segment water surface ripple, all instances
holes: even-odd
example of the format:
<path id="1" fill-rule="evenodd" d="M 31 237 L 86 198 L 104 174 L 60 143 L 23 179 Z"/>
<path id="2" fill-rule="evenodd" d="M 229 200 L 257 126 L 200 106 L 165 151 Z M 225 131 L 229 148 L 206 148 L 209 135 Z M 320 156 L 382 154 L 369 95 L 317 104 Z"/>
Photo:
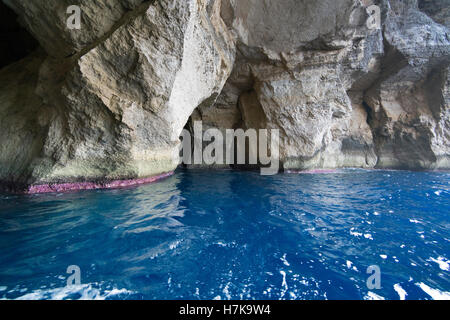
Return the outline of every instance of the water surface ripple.
<path id="1" fill-rule="evenodd" d="M 415 299 L 450 298 L 449 260 L 450 256 L 450 173 L 344 170 L 327 174 L 282 174 L 275 176 L 263 176 L 251 171 L 178 171 L 174 176 L 157 183 L 128 189 L 85 191 L 75 193 L 22 196 L 0 195 L 0 298 L 9 299 L 337 299 Z M 368 289 L 366 268 L 377 264 L 381 271 L 381 289 Z M 66 288 L 67 268 L 71 264 L 81 268 L 81 285 Z"/>

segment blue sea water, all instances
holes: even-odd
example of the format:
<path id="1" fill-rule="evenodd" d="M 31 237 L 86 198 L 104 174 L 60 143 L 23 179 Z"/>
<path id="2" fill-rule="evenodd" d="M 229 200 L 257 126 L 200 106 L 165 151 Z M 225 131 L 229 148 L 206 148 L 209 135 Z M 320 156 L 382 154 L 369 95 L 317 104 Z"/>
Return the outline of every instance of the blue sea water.
<path id="1" fill-rule="evenodd" d="M 450 174 L 430 172 L 343 170 L 326 174 L 282 174 L 274 176 L 261 176 L 255 172 L 194 170 L 177 172 L 174 176 L 154 184 L 125 189 L 24 196 L 0 195 L 0 298 L 9 299 L 322 299 L 450 299 Z M 367 288 L 368 266 L 379 266 L 381 289 Z M 79 265 L 82 284 L 66 287 L 69 265 Z"/>

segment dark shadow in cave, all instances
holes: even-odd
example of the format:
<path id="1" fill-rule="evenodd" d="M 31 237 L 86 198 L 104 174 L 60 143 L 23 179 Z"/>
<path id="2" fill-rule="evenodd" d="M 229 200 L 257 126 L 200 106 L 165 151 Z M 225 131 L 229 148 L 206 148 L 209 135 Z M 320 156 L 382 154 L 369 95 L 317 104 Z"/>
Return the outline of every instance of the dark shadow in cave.
<path id="1" fill-rule="evenodd" d="M 39 45 L 37 41 L 29 34 L 27 30 L 22 27 L 18 21 L 18 15 L 1 1 L 0 2 L 0 69 L 1 69 L 10 64 L 20 60 L 28 55 L 36 49 Z"/>

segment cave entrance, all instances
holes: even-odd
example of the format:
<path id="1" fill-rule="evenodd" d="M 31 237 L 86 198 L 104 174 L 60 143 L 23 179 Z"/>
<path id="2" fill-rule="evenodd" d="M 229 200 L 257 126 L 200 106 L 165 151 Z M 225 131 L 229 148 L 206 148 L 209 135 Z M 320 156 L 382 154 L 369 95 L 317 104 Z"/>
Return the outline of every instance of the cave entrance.
<path id="1" fill-rule="evenodd" d="M 241 170 L 260 170 L 263 175 L 270 175 L 278 173 L 279 169 L 279 133 L 277 129 L 262 129 L 246 128 L 243 126 L 231 128 L 224 126 L 219 126 L 219 123 L 208 122 L 204 123 L 202 117 L 194 113 L 190 118 L 184 129 L 181 137 L 182 145 L 180 154 L 181 162 L 181 166 L 185 168 L 213 168 L 220 169 L 229 168 Z"/>
<path id="2" fill-rule="evenodd" d="M 18 21 L 18 15 L 1 1 L 0 2 L 0 70 L 6 66 L 22 59 L 27 56 L 36 49 L 39 45 L 37 41 L 33 37 L 26 29 L 22 27 Z"/>

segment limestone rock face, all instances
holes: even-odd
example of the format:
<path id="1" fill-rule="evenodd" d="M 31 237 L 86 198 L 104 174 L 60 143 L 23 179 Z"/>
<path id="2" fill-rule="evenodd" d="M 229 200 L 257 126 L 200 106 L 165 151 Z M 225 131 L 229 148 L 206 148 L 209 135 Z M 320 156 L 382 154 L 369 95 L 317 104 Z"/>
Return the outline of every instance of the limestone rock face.
<path id="1" fill-rule="evenodd" d="M 285 169 L 302 169 L 348 167 L 411 168 L 449 168 L 448 129 L 447 72 L 450 46 L 447 22 L 445 1 L 369 1 L 258 1 L 258 6 L 253 0 L 233 1 L 223 0 L 222 17 L 236 35 L 238 52 L 234 69 L 216 104 L 222 109 L 242 112 L 240 126 L 244 128 L 271 128 L 280 130 L 281 143 L 280 158 Z M 373 27 L 368 22 L 372 5 L 377 5 L 380 13 L 380 25 Z M 433 5 L 442 8 L 439 14 Z"/>
<path id="2" fill-rule="evenodd" d="M 123 24 L 124 20 L 128 19 L 138 11 L 139 7 L 143 9 L 148 6 L 149 1 L 141 0 L 98 0 L 94 1 L 82 0 L 53 0 L 43 1 L 13 0 L 4 0 L 5 3 L 12 8 L 20 15 L 20 19 L 50 55 L 50 56 L 63 58 L 94 45 L 103 37 L 106 37 Z M 71 5 L 76 5 L 80 7 L 82 14 L 82 28 L 78 31 L 70 30 L 67 26 L 67 21 L 69 16 L 68 9 Z"/>
<path id="3" fill-rule="evenodd" d="M 27 59 L 0 71 L 0 80 L 8 83 L 18 69 L 24 75 L 15 81 L 26 79 L 19 87 L 9 86 L 13 92 L 2 90 L 2 111 L 18 118 L 17 108 L 27 115 L 21 126 L 6 123 L 8 118 L 2 118 L 3 141 L 20 139 L 17 132 L 31 141 L 31 136 L 36 136 L 33 149 L 25 154 L 11 144 L 4 146 L 2 163 L 18 157 L 26 158 L 27 162 L 20 161 L 21 169 L 9 166 L 2 167 L 0 179 L 7 182 L 33 184 L 73 181 L 124 179 L 149 176 L 173 170 L 178 164 L 179 136 L 190 115 L 196 107 L 219 94 L 232 69 L 234 57 L 234 44 L 220 16 L 220 2 L 211 0 L 197 1 L 135 1 L 79 1 L 86 15 L 80 31 L 68 31 L 62 27 L 65 6 L 59 1 L 15 1 L 13 7 L 17 9 L 29 30 L 35 34 L 48 55 L 42 53 L 40 62 L 33 61 L 32 69 Z M 59 37 L 70 40 L 67 47 Z M 75 51 L 70 57 L 63 58 L 69 52 Z M 40 24 L 53 23 L 45 28 Z M 131 9 L 125 14 L 121 8 Z M 99 12 L 106 16 L 94 15 Z"/>
<path id="4" fill-rule="evenodd" d="M 141 178 L 173 170 L 179 163 L 180 135 L 184 127 L 190 128 L 195 120 L 203 120 L 203 128 L 279 129 L 280 135 L 280 160 L 285 170 L 349 167 L 380 168 L 450 169 L 450 74 L 449 2 L 444 0 L 99 0 L 1 0 L 19 15 L 20 21 L 41 47 L 30 56 L 0 70 L 0 149 L 0 181 L 17 185 L 46 184 L 61 182 Z M 67 7 L 77 4 L 81 9 L 81 30 L 67 28 Z"/>
<path id="5" fill-rule="evenodd" d="M 236 107 L 242 114 L 242 128 L 268 128 L 280 130 L 280 156 L 284 169 L 332 168 L 345 166 L 358 167 L 373 167 L 377 162 L 371 130 L 366 121 L 366 112 L 362 105 L 362 92 L 377 77 L 384 48 L 381 29 L 368 29 L 366 22 L 368 17 L 365 6 L 358 1 L 347 0 L 333 1 L 257 1 L 245 0 L 235 2 L 223 1 L 222 16 L 237 38 L 237 55 L 234 70 L 218 99 L 218 104 L 234 111 Z M 255 122 L 252 117 L 259 119 Z"/>
<path id="6" fill-rule="evenodd" d="M 438 23 L 450 27 L 450 6 L 448 0 L 418 0 L 419 9 L 422 11 Z"/>
<path id="7" fill-rule="evenodd" d="M 417 10 L 415 2 L 388 13 L 386 18 L 385 27 L 386 54 L 382 66 L 383 71 L 379 79 L 365 93 L 365 101 L 370 108 L 370 124 L 373 130 L 379 157 L 378 166 L 383 167 L 428 168 L 450 168 L 449 157 L 450 153 L 448 125 L 449 121 L 449 104 L 445 97 L 447 86 L 450 55 L 449 29 L 442 25 L 435 23 L 430 17 Z"/>
<path id="8" fill-rule="evenodd" d="M 5 182 L 12 183 L 25 183 L 32 172 L 34 163 L 39 157 L 44 144 L 47 131 L 46 125 L 49 109 L 38 95 L 34 91 L 37 80 L 39 76 L 39 68 L 43 61 L 43 57 L 37 53 L 16 64 L 11 65 L 3 69 L 0 73 L 0 136 L 1 140 L 0 147 L 0 176 Z"/>

